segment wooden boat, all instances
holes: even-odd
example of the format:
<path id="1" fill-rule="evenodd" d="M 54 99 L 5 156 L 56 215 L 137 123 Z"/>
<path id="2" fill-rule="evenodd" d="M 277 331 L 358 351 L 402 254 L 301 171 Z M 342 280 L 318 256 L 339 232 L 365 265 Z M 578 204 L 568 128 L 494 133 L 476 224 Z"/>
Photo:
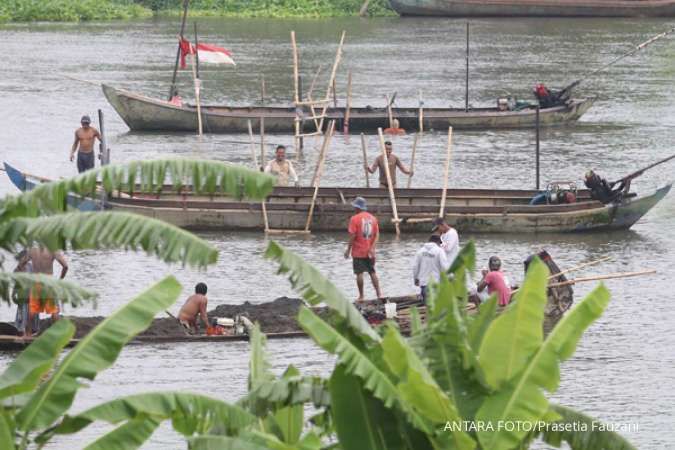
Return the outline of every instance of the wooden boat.
<path id="1" fill-rule="evenodd" d="M 176 106 L 165 101 L 103 85 L 103 92 L 110 103 L 132 131 L 160 131 L 193 132 L 197 131 L 197 109 L 192 105 Z M 532 106 L 516 111 L 501 111 L 496 108 L 472 108 L 468 112 L 463 108 L 423 108 L 424 129 L 429 130 L 447 130 L 448 126 L 458 129 L 476 130 L 493 129 L 533 128 L 536 124 L 536 108 Z M 255 130 L 259 129 L 260 119 L 264 118 L 266 132 L 279 133 L 294 133 L 295 107 L 245 107 L 210 105 L 202 105 L 203 130 L 208 133 L 247 133 L 249 119 Z M 566 105 L 540 109 L 540 126 L 552 126 L 576 121 L 591 107 L 595 99 L 571 99 Z M 349 129 L 354 132 L 376 132 L 378 127 L 388 128 L 388 113 L 385 107 L 375 108 L 367 106 L 350 108 Z M 391 110 L 400 123 L 400 127 L 409 130 L 417 130 L 419 125 L 419 108 L 395 108 Z M 345 113 L 345 107 L 327 108 L 325 125 L 333 119 L 340 129 Z M 304 120 L 304 132 L 317 131 L 313 120 Z"/>
<path id="2" fill-rule="evenodd" d="M 665 197 L 672 187 L 668 184 L 646 196 L 630 195 L 608 205 L 591 199 L 588 190 L 578 190 L 576 203 L 562 204 L 529 205 L 530 200 L 540 192 L 533 190 L 489 189 L 448 189 L 444 218 L 461 232 L 483 233 L 576 232 L 628 229 Z M 106 208 L 152 217 L 188 229 L 237 230 L 264 230 L 262 204 L 220 196 L 201 196 L 189 192 L 173 193 L 167 185 L 163 194 L 116 195 L 106 202 Z M 379 188 L 325 187 L 319 189 L 311 224 L 311 231 L 344 231 L 353 210 L 350 201 L 358 195 L 367 199 L 369 211 L 378 217 L 382 232 L 395 231 L 388 190 Z M 270 228 L 280 230 L 304 230 L 314 189 L 306 187 L 277 187 L 267 199 L 266 208 Z M 438 216 L 442 189 L 395 189 L 401 232 L 429 232 L 431 221 Z M 12 183 L 22 191 L 32 189 L 35 185 L 50 180 L 21 172 L 5 162 L 5 169 Z M 69 201 L 75 207 L 88 211 L 101 209 L 100 200 L 70 196 Z"/>
<path id="3" fill-rule="evenodd" d="M 675 16 L 675 0 L 562 0 L 558 1 L 544 0 L 388 0 L 391 6 L 399 15 L 422 16 L 439 16 L 462 17 L 481 16 L 502 17 L 506 16 L 579 17 L 634 17 L 638 16 L 669 17 Z"/>

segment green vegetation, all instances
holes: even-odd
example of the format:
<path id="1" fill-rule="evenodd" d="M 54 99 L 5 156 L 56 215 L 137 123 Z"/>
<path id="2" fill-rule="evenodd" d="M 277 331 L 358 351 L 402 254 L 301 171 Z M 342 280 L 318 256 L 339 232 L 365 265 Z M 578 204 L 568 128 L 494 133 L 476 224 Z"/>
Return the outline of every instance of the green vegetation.
<path id="1" fill-rule="evenodd" d="M 205 396 L 179 392 L 153 392 L 117 398 L 70 417 L 67 413 L 84 378 L 90 380 L 115 362 L 123 345 L 148 326 L 153 317 L 176 300 L 181 286 L 169 276 L 108 317 L 59 362 L 58 358 L 74 329 L 66 319 L 55 324 L 30 346 L 0 376 L 0 448 L 24 450 L 34 445 L 40 448 L 57 435 L 76 433 L 98 420 L 117 427 L 85 447 L 89 449 L 139 449 L 164 420 L 185 437 L 191 450 L 210 449 L 301 450 L 470 449 L 510 450 L 526 448 L 537 437 L 552 445 L 568 444 L 574 450 L 593 448 L 633 449 L 620 435 L 593 427 L 572 427 L 573 422 L 590 424 L 594 419 L 549 401 L 543 391 L 556 392 L 560 381 L 560 363 L 571 357 L 584 330 L 601 315 L 610 300 L 607 290 L 600 286 L 564 316 L 547 337 L 542 336 L 548 271 L 540 261 L 534 261 L 514 302 L 502 315 L 496 315 L 496 298 L 485 303 L 476 317 L 467 315 L 466 272 L 475 268 L 475 251 L 471 243 L 462 250 L 448 276 L 432 287 L 425 324 L 413 313 L 412 336 L 406 340 L 392 322 L 373 328 L 330 280 L 289 250 L 271 241 L 264 256 L 274 261 L 310 305 L 324 304 L 334 312 L 325 321 L 307 307 L 301 307 L 297 321 L 320 348 L 336 356 L 336 363 L 329 377 L 306 377 L 291 365 L 279 378 L 272 374 L 265 352 L 265 338 L 256 327 L 252 332 L 248 394 L 233 405 Z M 176 189 L 191 181 L 197 192 L 218 193 L 262 199 L 271 190 L 272 180 L 269 176 L 215 162 L 160 161 L 105 168 L 67 180 L 43 185 L 24 195 L 8 198 L 0 205 L 0 244 L 5 248 L 36 241 L 53 249 L 102 247 L 141 248 L 164 259 L 202 266 L 214 262 L 214 251 L 190 234 L 142 217 L 150 233 L 139 233 L 138 224 L 125 228 L 121 225 L 130 218 L 111 214 L 102 222 L 95 222 L 96 214 L 65 213 L 66 193 L 92 194 L 98 174 L 107 191 L 136 189 L 136 180 L 141 180 L 143 191 L 159 191 L 169 173 Z M 22 288 L 25 281 L 7 277 Z M 54 218 L 37 217 L 40 213 L 54 214 Z M 310 404 L 316 411 L 306 418 Z M 54 226 L 55 233 L 39 232 Z"/>
<path id="2" fill-rule="evenodd" d="M 82 21 L 101 21 L 147 17 L 151 15 L 151 10 L 130 1 L 100 0 L 3 0 L 0 4 L 0 21 L 28 22 L 33 21 L 73 22 Z"/>
<path id="3" fill-rule="evenodd" d="M 89 21 L 101 21 L 147 17 L 156 14 L 173 16 L 182 14 L 182 0 L 3 0 L 0 4 L 0 22 L 5 21 L 25 22 L 34 21 L 57 21 L 66 22 Z M 191 0 L 190 5 L 190 16 L 251 17 L 324 17 L 357 16 L 364 0 Z M 387 0 L 371 0 L 367 11 L 371 16 L 393 15 L 393 11 L 389 7 Z"/>

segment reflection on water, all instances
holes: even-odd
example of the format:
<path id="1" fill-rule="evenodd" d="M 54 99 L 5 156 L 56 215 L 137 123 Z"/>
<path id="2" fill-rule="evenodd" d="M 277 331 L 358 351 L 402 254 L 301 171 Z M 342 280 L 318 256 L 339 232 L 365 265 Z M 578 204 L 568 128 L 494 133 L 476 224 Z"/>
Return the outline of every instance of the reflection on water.
<path id="1" fill-rule="evenodd" d="M 4 52 L 13 63 L 0 67 L 2 158 L 36 174 L 54 177 L 73 175 L 75 168 L 66 158 L 80 115 L 103 109 L 115 162 L 171 156 L 209 158 L 250 165 L 247 135 L 208 135 L 199 141 L 194 135 L 163 133 L 131 133 L 107 103 L 98 87 L 63 78 L 65 73 L 162 97 L 168 89 L 175 46 L 176 23 L 159 20 L 132 23 L 9 25 L 0 28 Z M 499 254 L 512 278 L 520 281 L 524 257 L 546 247 L 562 268 L 610 255 L 612 260 L 579 273 L 583 275 L 657 268 L 655 276 L 607 281 L 614 298 L 606 314 L 585 336 L 575 357 L 565 364 L 556 400 L 611 422 L 638 422 L 639 432 L 628 435 L 641 448 L 662 448 L 675 439 L 674 421 L 673 324 L 668 297 L 673 272 L 675 201 L 671 195 L 629 232 L 579 235 L 462 235 L 462 241 L 476 240 L 480 269 L 492 254 Z M 201 40 L 220 43 L 233 50 L 237 67 L 203 69 L 205 103 L 258 103 L 260 77 L 264 74 L 269 103 L 288 104 L 292 90 L 289 30 L 297 30 L 303 76 L 308 81 L 320 64 L 331 64 L 340 30 L 348 30 L 343 68 L 354 72 L 354 105 L 384 106 L 384 95 L 397 92 L 397 105 L 416 105 L 420 89 L 426 106 L 462 105 L 464 95 L 464 20 L 388 19 L 369 20 L 200 20 Z M 675 137 L 671 42 L 666 40 L 583 85 L 577 94 L 599 97 L 595 105 L 578 125 L 542 131 L 542 180 L 578 180 L 591 167 L 614 179 L 669 154 Z M 527 99 L 535 82 L 562 87 L 670 25 L 662 20 L 614 20 L 472 19 L 471 104 L 491 104 L 506 91 Z M 208 282 L 210 303 L 262 302 L 292 293 L 288 283 L 262 255 L 266 242 L 260 233 L 211 232 L 201 235 L 221 251 L 219 263 L 204 272 L 162 264 L 147 256 L 114 251 L 70 252 L 70 279 L 101 293 L 99 309 L 82 308 L 77 315 L 108 314 L 168 272 L 177 276 L 188 293 L 198 280 Z M 124 350 L 119 363 L 80 393 L 73 409 L 80 410 L 115 396 L 153 390 L 190 390 L 234 401 L 246 389 L 247 343 L 133 346 Z M 450 185 L 454 187 L 534 187 L 534 132 L 523 130 L 510 132 L 455 132 Z M 345 234 L 321 234 L 308 237 L 280 236 L 276 239 L 309 260 L 351 297 L 357 296 L 350 263 L 343 258 Z M 379 246 L 378 268 L 386 296 L 412 292 L 411 259 L 425 235 L 400 237 L 384 236 Z M 323 181 L 325 185 L 364 185 L 359 137 L 334 137 Z M 277 373 L 292 363 L 306 373 L 326 373 L 334 360 L 303 339 L 269 342 Z M 413 186 L 440 187 L 445 155 L 445 130 L 425 134 L 418 149 Z M 673 166 L 663 165 L 633 183 L 638 192 L 647 192 L 673 178 Z M 148 448 L 177 448 L 179 438 L 166 427 L 157 432 Z M 309 182 L 318 152 L 309 150 L 296 164 L 302 181 Z M 393 138 L 395 151 L 405 162 L 410 160 L 413 135 Z M 85 440 L 61 440 L 50 448 L 69 448 L 94 439 L 101 428 L 88 431 Z M 268 157 L 276 143 L 292 145 L 291 135 L 268 136 Z M 179 76 L 183 96 L 190 99 L 190 74 L 184 70 Z M 340 70 L 337 95 L 343 103 L 347 70 Z M 592 289 L 592 283 L 575 286 L 578 300 Z M 0 176 L 0 194 L 15 192 L 6 179 Z M 376 138 L 368 137 L 370 158 L 376 157 Z M 325 68 L 317 90 L 324 93 L 328 72 Z M 7 319 L 14 313 L 2 305 L 0 318 Z M 13 357 L 0 354 L 1 367 Z"/>

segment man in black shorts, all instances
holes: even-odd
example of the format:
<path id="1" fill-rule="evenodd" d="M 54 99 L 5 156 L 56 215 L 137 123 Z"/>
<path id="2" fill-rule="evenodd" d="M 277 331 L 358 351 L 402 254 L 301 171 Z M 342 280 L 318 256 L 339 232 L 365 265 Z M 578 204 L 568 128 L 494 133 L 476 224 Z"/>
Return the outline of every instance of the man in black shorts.
<path id="1" fill-rule="evenodd" d="M 357 286 L 359 293 L 358 302 L 364 301 L 364 290 L 363 273 L 366 272 L 370 275 L 371 281 L 376 292 L 377 297 L 381 300 L 382 296 L 377 275 L 375 271 L 375 248 L 379 235 L 379 227 L 377 219 L 371 214 L 367 212 L 366 200 L 358 196 L 351 205 L 355 208 L 355 215 L 351 217 L 349 224 L 348 231 L 350 235 L 350 240 L 344 256 L 347 260 L 351 254 L 353 261 L 353 271 L 356 276 Z"/>
<path id="2" fill-rule="evenodd" d="M 86 115 L 81 118 L 81 127 L 75 131 L 75 139 L 71 148 L 70 161 L 74 161 L 75 152 L 77 151 L 77 164 L 78 172 L 81 173 L 95 167 L 95 162 L 94 145 L 96 139 L 101 140 L 101 136 L 99 132 L 96 128 L 90 126 L 91 120 L 89 116 Z"/>

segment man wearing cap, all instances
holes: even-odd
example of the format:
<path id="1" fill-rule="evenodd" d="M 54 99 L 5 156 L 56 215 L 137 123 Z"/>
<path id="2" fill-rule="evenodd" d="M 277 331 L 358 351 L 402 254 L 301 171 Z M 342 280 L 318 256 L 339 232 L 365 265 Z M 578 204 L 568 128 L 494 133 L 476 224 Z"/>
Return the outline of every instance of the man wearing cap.
<path id="1" fill-rule="evenodd" d="M 95 164 L 94 148 L 95 140 L 97 139 L 102 140 L 99 131 L 95 128 L 90 126 L 91 120 L 88 115 L 84 115 L 81 119 L 81 124 L 82 126 L 75 131 L 75 138 L 71 149 L 70 158 L 70 162 L 74 161 L 74 156 L 76 151 L 78 152 L 77 159 L 77 164 L 78 172 L 81 173 L 87 170 L 94 168 Z"/>
<path id="2" fill-rule="evenodd" d="M 477 291 L 480 293 L 487 287 L 489 295 L 496 294 L 499 306 L 505 306 L 510 303 L 511 295 L 511 289 L 507 279 L 500 269 L 501 267 L 501 261 L 499 257 L 495 256 L 491 256 L 489 259 L 489 271 L 483 270 L 483 279 L 477 284 Z"/>
<path id="3" fill-rule="evenodd" d="M 432 232 L 439 235 L 441 239 L 441 248 L 445 251 L 447 260 L 451 266 L 460 251 L 458 232 L 448 224 L 443 218 L 438 218 L 433 221 Z"/>
<path id="4" fill-rule="evenodd" d="M 413 171 L 406 168 L 401 161 L 393 152 L 392 144 L 389 140 L 385 142 L 385 147 L 391 180 L 393 188 L 396 188 L 396 170 L 397 166 L 404 174 L 411 176 L 413 175 Z M 379 184 L 380 188 L 386 188 L 388 187 L 383 155 L 379 155 L 370 167 L 366 165 L 365 167 L 368 172 L 372 174 L 377 170 L 379 170 Z"/>
<path id="5" fill-rule="evenodd" d="M 347 260 L 351 254 L 353 261 L 353 271 L 356 276 L 357 286 L 359 293 L 358 302 L 364 301 L 364 288 L 363 273 L 368 272 L 375 291 L 378 298 L 382 298 L 379 282 L 375 269 L 375 248 L 379 235 L 379 227 L 377 219 L 371 214 L 367 212 L 367 207 L 366 200 L 361 197 L 357 197 L 352 204 L 355 209 L 355 215 L 351 217 L 348 228 L 350 239 L 349 243 L 344 255 Z"/>

